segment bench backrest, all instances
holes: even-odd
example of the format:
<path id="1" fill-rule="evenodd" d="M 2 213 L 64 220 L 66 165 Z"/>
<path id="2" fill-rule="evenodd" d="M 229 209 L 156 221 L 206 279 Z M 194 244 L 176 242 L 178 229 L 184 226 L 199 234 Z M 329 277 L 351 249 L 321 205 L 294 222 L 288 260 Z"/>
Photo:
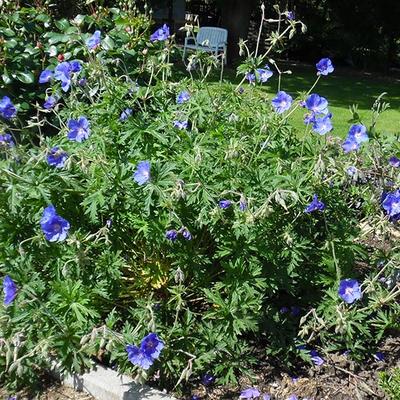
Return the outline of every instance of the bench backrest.
<path id="1" fill-rule="evenodd" d="M 198 44 L 203 44 L 205 41 L 209 46 L 213 47 L 219 44 L 227 42 L 228 32 L 226 29 L 215 27 L 201 27 L 198 32 L 196 40 Z"/>

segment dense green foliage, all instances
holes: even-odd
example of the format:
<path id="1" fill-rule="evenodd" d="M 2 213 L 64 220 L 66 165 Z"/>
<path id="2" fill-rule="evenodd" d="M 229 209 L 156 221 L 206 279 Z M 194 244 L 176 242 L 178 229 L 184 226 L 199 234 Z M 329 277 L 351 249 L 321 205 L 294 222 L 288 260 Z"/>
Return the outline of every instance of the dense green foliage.
<path id="1" fill-rule="evenodd" d="M 376 120 L 386 107 L 379 98 L 372 107 L 371 121 L 357 121 L 367 125 L 370 139 L 359 152 L 344 154 L 339 137 L 318 135 L 307 130 L 300 140 L 290 123 L 290 114 L 277 115 L 272 109 L 270 99 L 247 83 L 243 91 L 225 83 L 209 86 L 204 79 L 218 61 L 200 54 L 192 56 L 187 77 L 174 81 L 173 40 L 149 43 L 149 18 L 132 10 L 111 9 L 103 15 L 51 22 L 63 33 L 42 33 L 43 47 L 52 46 L 68 60 L 85 60 L 80 76 L 86 76 L 86 85 L 73 83 L 69 92 L 64 94 L 55 80 L 49 90 L 63 97 L 51 112 L 38 107 L 35 116 L 26 115 L 18 124 L 1 122 L 5 132 L 13 133 L 16 147 L 0 146 L 0 275 L 10 275 L 20 289 L 12 305 L 0 308 L 0 382 L 17 388 L 35 380 L 39 372 L 56 359 L 65 370 L 81 371 L 97 359 L 144 378 L 157 378 L 159 386 L 179 389 L 205 372 L 216 374 L 219 383 L 235 381 L 239 373 L 248 373 L 261 357 L 274 356 L 290 365 L 298 356 L 310 363 L 310 349 L 318 349 L 321 355 L 348 349 L 357 360 L 370 353 L 389 329 L 399 329 L 398 288 L 393 275 L 400 262 L 395 240 L 396 227 L 384 214 L 380 207 L 382 191 L 398 185 L 399 173 L 386 160 L 399 152 L 398 137 L 383 137 L 375 129 Z M 166 344 L 159 359 L 147 373 L 128 362 L 125 345 L 139 342 L 149 332 L 156 332 Z M 50 204 L 72 225 L 65 242 L 48 242 L 39 225 L 44 208 Z M 342 301 L 336 289 L 343 278 L 357 278 L 362 285 L 363 298 L 350 306 Z M 68 140 L 68 120 L 82 116 L 90 121 L 91 135 L 81 143 Z M 70 155 L 63 168 L 55 168 L 46 162 L 50 149 L 56 145 Z M 151 162 L 150 180 L 141 186 L 132 177 L 141 161 Z M 101 46 L 89 52 L 84 42 L 97 22 L 102 30 Z M 266 57 L 250 54 L 238 70 L 239 75 L 264 65 Z M 327 209 L 308 214 L 303 211 L 316 192 Z M 193 239 L 167 240 L 166 230 L 189 230 Z M 21 110 L 23 93 L 31 87 L 20 85 L 8 94 Z M 7 64 L 25 68 L 18 52 L 8 55 Z M 188 91 L 191 99 L 178 105 L 176 99 L 181 91 Z M 37 17 L 32 11 L 19 14 L 20 22 Z M 174 120 L 189 121 L 188 129 L 174 128 Z M 56 58 L 44 58 L 41 68 L 56 64 Z M 299 313 L 282 313 L 282 307 L 299 307 Z M 14 19 L 13 14 L 2 15 L 3 26 Z M 133 114 L 121 121 L 120 114 L 129 107 Z M 356 166 L 357 174 L 349 177 L 348 166 Z M 221 199 L 232 203 L 225 209 L 219 206 Z M 307 96 L 302 93 L 292 107 Z"/>
<path id="2" fill-rule="evenodd" d="M 98 9 L 91 15 L 77 15 L 73 20 L 61 19 L 53 19 L 51 6 L 44 5 L 32 12 L 32 8 L 26 7 L 15 10 L 11 4 L 9 9 L 0 14 L 0 94 L 12 96 L 15 102 L 20 103 L 20 110 L 35 113 L 34 108 L 37 102 L 41 103 L 45 97 L 43 86 L 38 84 L 38 78 L 41 71 L 47 67 L 55 67 L 61 60 L 84 59 L 84 41 L 89 36 L 88 32 L 101 29 L 107 32 L 107 36 L 103 39 L 103 48 L 108 52 L 110 67 L 115 72 L 115 66 L 119 65 L 119 71 L 124 71 L 129 65 L 138 66 L 143 56 L 139 50 L 144 48 L 147 38 L 142 35 L 149 29 L 151 21 L 142 15 L 133 13 L 131 6 L 126 6 L 123 16 L 117 8 L 106 9 L 102 8 Z M 116 63 L 116 58 L 121 61 Z"/>
<path id="3" fill-rule="evenodd" d="M 400 399 L 400 368 L 395 368 L 391 370 L 386 372 L 381 372 L 379 375 L 379 382 L 380 386 L 388 396 L 392 400 L 396 400 Z"/>

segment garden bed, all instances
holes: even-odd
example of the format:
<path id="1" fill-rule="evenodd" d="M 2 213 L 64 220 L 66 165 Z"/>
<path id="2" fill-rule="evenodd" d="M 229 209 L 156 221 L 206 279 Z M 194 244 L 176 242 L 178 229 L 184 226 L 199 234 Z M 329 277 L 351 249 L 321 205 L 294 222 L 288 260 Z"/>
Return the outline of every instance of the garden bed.
<path id="1" fill-rule="evenodd" d="M 264 55 L 240 42 L 243 57 L 236 71 L 240 81 L 235 87 L 229 82 L 207 83 L 211 73 L 223 67 L 218 57 L 200 52 L 189 57 L 184 76 L 176 74 L 181 58 L 167 24 L 153 29 L 150 11 L 126 1 L 121 9 L 94 6 L 91 14 L 57 20 L 46 7 L 21 8 L 10 2 L 0 15 L 2 62 L 0 112 L 0 272 L 3 282 L 4 306 L 0 307 L 0 383 L 10 388 L 22 389 L 37 382 L 55 359 L 60 370 L 79 375 L 92 369 L 94 359 L 141 385 L 147 382 L 178 397 L 192 396 L 195 386 L 203 398 L 235 398 L 247 386 L 258 384 L 257 394 L 266 391 L 279 400 L 291 394 L 311 398 L 372 398 L 381 396 L 374 377 L 376 371 L 396 364 L 398 354 L 390 349 L 398 344 L 400 303 L 398 231 L 400 218 L 400 135 L 380 134 L 378 120 L 389 108 L 383 97 L 362 99 L 371 108 L 366 114 L 353 105 L 347 120 L 336 114 L 324 92 L 324 81 L 334 79 L 335 63 L 322 55 L 314 69 L 314 81 L 306 91 L 284 85 L 287 74 L 273 57 L 282 55 L 282 44 L 305 31 L 305 25 L 290 12 L 275 6 L 276 26 Z M 272 96 L 261 89 L 276 81 Z M 263 15 L 260 32 L 268 19 Z M 294 127 L 293 117 L 302 114 Z"/>
<path id="2" fill-rule="evenodd" d="M 17 400 L 97 400 L 86 393 L 78 392 L 71 388 L 66 386 L 58 385 L 52 385 L 48 386 L 35 395 L 22 393 L 18 394 Z M 4 390 L 0 389 L 0 398 L 8 399 L 8 392 Z"/>
<path id="3" fill-rule="evenodd" d="M 400 366 L 400 337 L 388 337 L 379 349 L 385 358 L 380 361 L 371 357 L 357 364 L 344 354 L 332 354 L 325 364 L 319 367 L 315 366 L 311 368 L 304 365 L 293 366 L 290 371 L 282 369 L 281 365 L 274 366 L 274 360 L 266 360 L 254 371 L 256 379 L 252 382 L 245 378 L 241 378 L 239 387 L 225 387 L 207 388 L 202 386 L 192 392 L 200 398 L 209 400 L 230 399 L 235 399 L 239 398 L 241 391 L 250 387 L 256 387 L 260 392 L 269 394 L 272 400 L 285 400 L 296 394 L 299 400 L 304 398 L 318 400 L 353 400 L 396 399 L 396 397 L 390 397 L 383 391 L 379 381 L 379 373 Z M 400 395 L 400 386 L 397 393 Z"/>

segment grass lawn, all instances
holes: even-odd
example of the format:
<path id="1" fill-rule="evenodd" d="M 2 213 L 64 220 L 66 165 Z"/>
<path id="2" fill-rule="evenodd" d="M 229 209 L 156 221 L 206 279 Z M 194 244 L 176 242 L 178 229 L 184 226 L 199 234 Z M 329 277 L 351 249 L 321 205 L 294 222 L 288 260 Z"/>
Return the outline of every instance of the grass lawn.
<path id="1" fill-rule="evenodd" d="M 377 130 L 383 133 L 393 134 L 400 132 L 400 80 L 383 78 L 377 78 L 372 75 L 351 74 L 336 69 L 333 74 L 326 77 L 322 77 L 313 92 L 325 97 L 329 102 L 329 108 L 333 116 L 334 134 L 343 137 L 347 135 L 352 116 L 348 108 L 353 104 L 358 104 L 358 113 L 361 117 L 364 124 L 368 127 L 371 120 L 371 114 L 370 110 L 376 98 L 383 92 L 388 92 L 384 98 L 386 102 L 390 103 L 390 109 L 383 113 L 378 121 Z M 293 71 L 291 75 L 283 75 L 281 89 L 291 94 L 294 99 L 299 92 L 306 92 L 311 88 L 316 78 L 315 68 L 294 65 L 287 68 Z M 290 118 L 294 126 L 300 130 L 304 130 L 303 117 L 306 111 L 300 107 Z M 276 94 L 278 82 L 276 73 L 263 88 L 268 95 L 268 101 Z M 223 78 L 237 85 L 240 81 L 233 70 L 227 70 Z M 249 86 L 245 82 L 244 87 Z"/>

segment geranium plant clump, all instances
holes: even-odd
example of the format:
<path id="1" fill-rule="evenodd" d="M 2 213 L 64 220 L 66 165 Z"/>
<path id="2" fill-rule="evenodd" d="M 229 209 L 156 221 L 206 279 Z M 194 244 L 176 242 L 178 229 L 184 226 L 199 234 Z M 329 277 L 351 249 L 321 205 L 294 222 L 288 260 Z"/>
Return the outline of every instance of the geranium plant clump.
<path id="1" fill-rule="evenodd" d="M 0 311 L 0 353 L 1 379 L 14 388 L 33 380 L 56 359 L 64 370 L 81 371 L 91 367 L 95 359 L 143 379 L 156 379 L 159 386 L 183 391 L 191 381 L 206 385 L 233 382 L 258 362 L 256 357 L 276 356 L 283 361 L 300 358 L 319 369 L 328 363 L 329 352 L 347 350 L 356 360 L 371 354 L 386 331 L 397 327 L 399 287 L 390 280 L 398 264 L 398 251 L 378 244 L 391 237 L 400 214 L 397 166 L 393 160 L 399 153 L 395 139 L 380 137 L 374 130 L 377 117 L 386 107 L 379 98 L 373 106 L 371 127 L 365 120 L 351 125 L 346 140 L 335 134 L 328 98 L 311 90 L 297 97 L 282 90 L 281 70 L 270 54 L 278 42 L 304 24 L 278 9 L 279 27 L 271 38 L 271 46 L 262 56 L 247 49 L 248 58 L 237 69 L 243 79 L 236 89 L 228 83 L 211 84 L 192 75 L 175 81 L 170 58 L 176 51 L 168 25 L 150 33 L 147 19 L 135 14 L 136 21 L 147 21 L 130 41 L 139 45 L 146 35 L 146 48 L 133 71 L 113 65 L 117 53 L 105 43 L 110 31 L 79 32 L 81 46 L 72 57 L 38 73 L 38 80 L 51 94 L 36 115 L 17 125 L 19 104 L 7 95 L 0 103 L 3 131 L 0 137 L 0 271 L 3 277 L 4 305 Z M 316 64 L 316 82 L 334 72 L 332 60 L 324 58 Z M 290 124 L 291 114 L 305 107 L 304 132 L 296 132 Z M 273 81 L 275 74 L 279 77 L 277 95 L 269 99 L 259 87 Z M 241 398 L 271 398 L 254 387 L 242 391 Z M 121 23 L 133 15 L 113 8 L 115 19 Z M 378 226 L 372 247 L 364 238 Z M 202 54 L 191 56 L 191 67 L 205 58 Z M 219 61 L 211 57 L 205 75 Z M 37 141 L 24 140 L 34 132 Z M 43 125 L 52 133 L 43 134 Z"/>

